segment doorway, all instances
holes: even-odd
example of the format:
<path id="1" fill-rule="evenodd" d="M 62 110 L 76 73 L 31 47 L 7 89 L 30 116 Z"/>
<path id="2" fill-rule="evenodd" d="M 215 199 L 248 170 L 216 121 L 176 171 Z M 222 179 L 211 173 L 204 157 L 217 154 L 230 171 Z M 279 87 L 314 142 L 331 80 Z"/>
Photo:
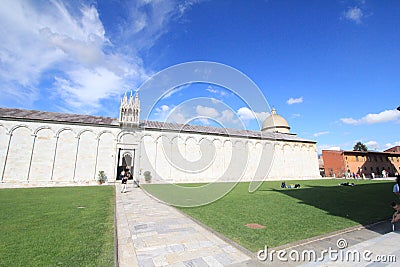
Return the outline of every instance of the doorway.
<path id="1" fill-rule="evenodd" d="M 117 177 L 116 178 L 117 180 L 121 180 L 121 179 L 120 175 L 122 171 L 128 172 L 128 171 L 132 174 L 130 179 L 132 179 L 134 172 L 135 153 L 135 149 L 131 150 L 130 150 L 119 148 L 118 159 Z"/>

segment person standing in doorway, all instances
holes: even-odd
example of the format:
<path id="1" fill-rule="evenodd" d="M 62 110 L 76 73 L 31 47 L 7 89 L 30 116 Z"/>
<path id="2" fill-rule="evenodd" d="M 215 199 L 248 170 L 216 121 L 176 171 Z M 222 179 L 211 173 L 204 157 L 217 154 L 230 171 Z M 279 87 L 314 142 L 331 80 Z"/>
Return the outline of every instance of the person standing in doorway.
<path id="1" fill-rule="evenodd" d="M 128 176 L 123 170 L 124 174 L 122 177 L 122 183 L 123 187 L 122 188 L 121 193 L 126 193 L 127 186 Z M 122 176 L 122 171 L 121 174 Z"/>
<path id="2" fill-rule="evenodd" d="M 120 179 L 122 180 L 125 175 L 125 171 L 123 170 L 122 170 L 119 176 Z"/>

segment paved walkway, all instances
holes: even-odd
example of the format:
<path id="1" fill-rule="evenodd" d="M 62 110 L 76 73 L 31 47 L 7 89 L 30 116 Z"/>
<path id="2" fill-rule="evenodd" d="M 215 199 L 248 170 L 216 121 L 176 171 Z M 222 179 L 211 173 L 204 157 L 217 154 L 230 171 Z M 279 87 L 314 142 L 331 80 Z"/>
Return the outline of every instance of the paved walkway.
<path id="1" fill-rule="evenodd" d="M 128 266 L 138 266 L 142 267 L 153 266 L 227 266 L 247 261 L 250 257 L 238 249 L 196 223 L 192 220 L 174 208 L 159 202 L 148 195 L 138 188 L 129 188 L 128 193 L 120 193 L 120 185 L 116 185 L 117 203 L 116 213 L 117 219 L 118 241 L 118 250 L 119 266 L 123 267 Z"/>
<path id="2" fill-rule="evenodd" d="M 346 248 L 335 256 L 332 260 L 327 256 L 324 261 L 320 262 L 310 263 L 301 266 L 308 267 L 340 266 L 349 266 L 360 267 L 364 266 L 375 267 L 391 266 L 389 267 L 399 266 L 400 256 L 400 250 L 399 246 L 400 242 L 400 232 L 392 232 L 357 244 Z"/>

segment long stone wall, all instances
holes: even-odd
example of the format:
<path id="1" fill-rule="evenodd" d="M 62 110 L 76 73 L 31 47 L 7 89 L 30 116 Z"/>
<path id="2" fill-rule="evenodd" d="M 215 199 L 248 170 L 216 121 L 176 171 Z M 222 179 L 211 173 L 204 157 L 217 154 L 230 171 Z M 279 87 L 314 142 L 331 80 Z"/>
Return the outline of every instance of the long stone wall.
<path id="1" fill-rule="evenodd" d="M 114 180 L 115 172 L 116 137 L 120 130 L 117 128 L 111 128 L 75 125 L 68 125 L 52 123 L 48 123 L 9 121 L 4 120 L 0 122 L 0 173 L 2 182 L 11 182 L 15 181 L 24 182 L 91 182 L 96 180 L 98 171 L 103 170 L 108 177 Z"/>
<path id="2" fill-rule="evenodd" d="M 153 178 L 153 182 L 161 183 L 166 182 L 201 182 L 224 181 L 246 181 L 257 180 L 308 179 L 319 178 L 318 159 L 315 143 L 276 141 L 278 140 L 263 140 L 184 133 L 175 134 L 171 133 L 146 132 L 141 136 L 140 147 L 140 167 L 139 176 L 145 171 L 151 171 Z"/>
<path id="3" fill-rule="evenodd" d="M 118 164 L 118 153 L 122 150 L 133 151 L 134 163 L 134 175 L 144 183 L 144 171 L 151 171 L 153 183 L 178 182 L 246 181 L 270 179 L 306 179 L 319 177 L 318 161 L 315 143 L 254 139 L 192 133 L 176 133 L 165 131 L 134 129 L 122 129 L 114 127 L 22 121 L 0 120 L 0 173 L 2 182 L 75 182 L 82 183 L 95 181 L 100 170 L 104 171 L 110 181 L 115 180 Z"/>

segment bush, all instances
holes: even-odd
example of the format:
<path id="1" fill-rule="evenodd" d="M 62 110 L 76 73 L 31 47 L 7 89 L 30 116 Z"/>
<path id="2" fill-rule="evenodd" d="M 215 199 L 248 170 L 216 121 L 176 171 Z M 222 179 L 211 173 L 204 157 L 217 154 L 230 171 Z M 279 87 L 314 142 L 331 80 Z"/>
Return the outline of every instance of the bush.
<path id="1" fill-rule="evenodd" d="M 150 182 L 152 177 L 151 174 L 151 172 L 149 171 L 145 171 L 143 175 L 144 175 L 145 179 L 146 182 Z"/>
<path id="2" fill-rule="evenodd" d="M 97 181 L 101 183 L 105 183 L 107 181 L 107 177 L 104 171 L 99 171 L 98 176 L 98 177 Z"/>

